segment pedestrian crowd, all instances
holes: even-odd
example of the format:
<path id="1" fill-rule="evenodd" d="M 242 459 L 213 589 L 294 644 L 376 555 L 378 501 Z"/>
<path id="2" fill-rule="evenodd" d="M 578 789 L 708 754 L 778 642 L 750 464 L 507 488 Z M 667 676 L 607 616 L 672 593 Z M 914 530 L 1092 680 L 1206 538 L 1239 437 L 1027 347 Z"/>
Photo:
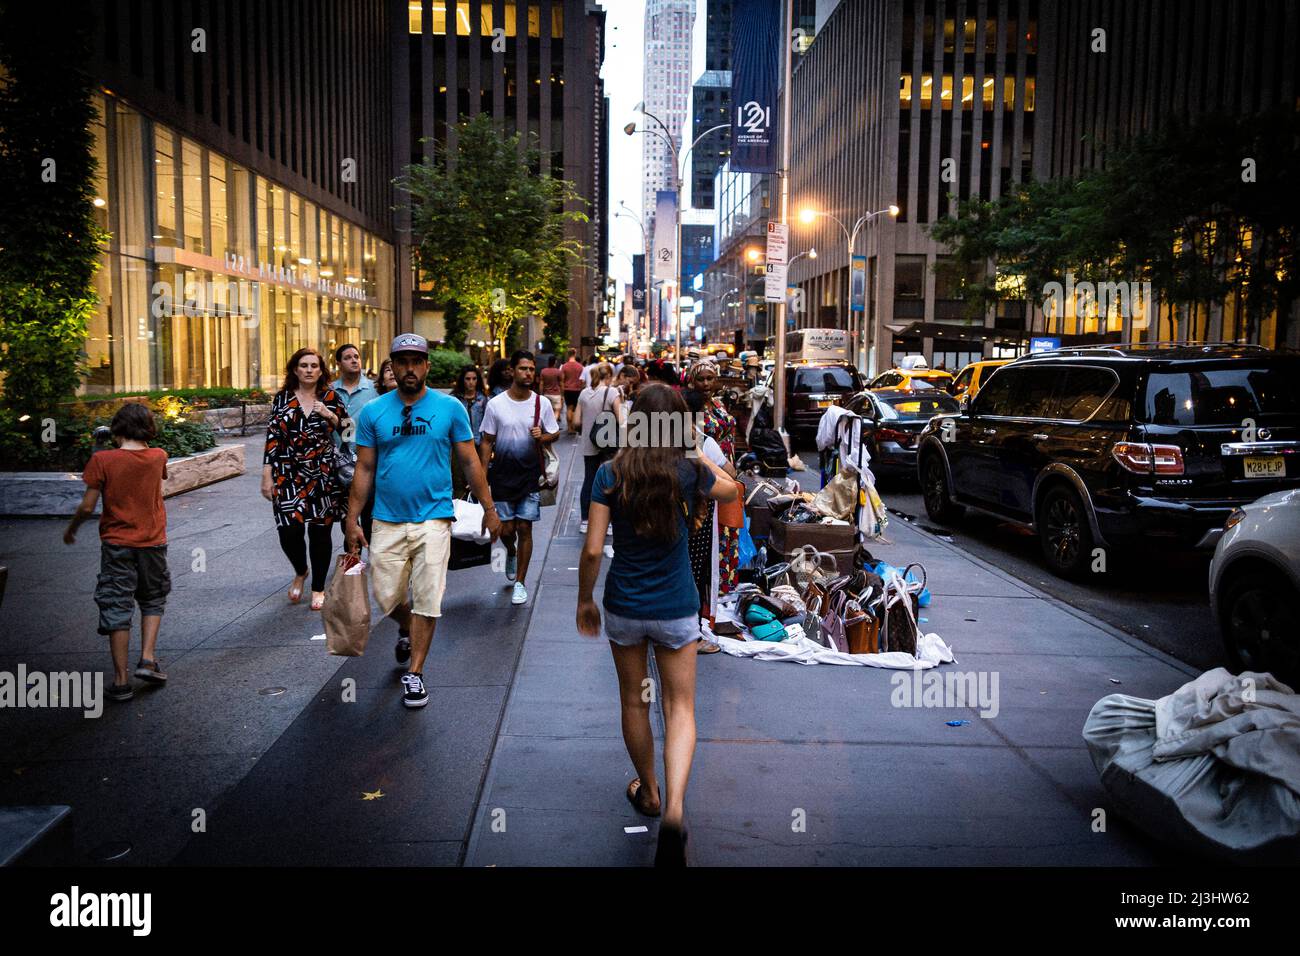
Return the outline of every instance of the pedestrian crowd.
<path id="1" fill-rule="evenodd" d="M 526 604 L 535 525 L 559 463 L 551 447 L 564 433 L 577 438 L 583 460 L 580 506 L 581 553 L 576 624 L 580 634 L 607 638 L 618 676 L 624 740 L 637 776 L 625 794 L 638 813 L 662 817 L 657 863 L 676 866 L 685 860 L 684 797 L 695 745 L 694 699 L 696 655 L 718 651 L 707 630 L 720 596 L 736 588 L 738 525 L 730 515 L 739 499 L 734 460 L 736 422 L 717 398 L 718 370 L 709 360 L 694 363 L 683 383 L 670 363 L 593 359 L 584 363 L 572 348 L 561 365 L 553 355 L 539 372 L 536 356 L 521 349 L 484 372 L 473 366 L 462 369 L 448 395 L 428 386 L 429 343 L 418 334 L 397 335 L 376 376 L 363 373 L 360 349 L 347 343 L 332 353 L 338 376 L 331 381 L 326 356 L 310 347 L 291 355 L 267 423 L 261 481 L 282 550 L 293 572 L 286 599 L 297 605 L 309 589 L 311 609 L 321 611 L 336 545 L 332 529 L 341 523 L 346 552 L 366 551 L 374 604 L 399 627 L 394 655 L 401 668 L 402 704 L 422 708 L 429 700 L 423 672 L 445 595 L 456 500 L 472 495 L 483 508 L 482 532 L 503 546 L 512 605 Z M 114 672 L 109 699 L 130 700 L 133 677 L 159 685 L 167 679 L 156 654 L 161 620 L 170 588 L 162 483 L 167 477 L 167 453 L 150 445 L 157 428 L 146 405 L 126 403 L 109 426 L 116 447 L 94 453 L 85 470 L 86 493 L 63 537 L 69 545 L 100 503 L 101 570 L 95 592 L 101 634 L 108 636 Z M 673 445 L 625 441 L 630 415 L 674 415 L 698 423 L 699 432 Z M 665 722 L 663 787 L 658 783 L 648 701 L 643 693 L 651 647 L 660 673 Z M 131 623 L 139 606 L 143 647 L 133 672 L 128 665 Z M 599 608 L 593 592 L 603 558 L 611 560 Z"/>

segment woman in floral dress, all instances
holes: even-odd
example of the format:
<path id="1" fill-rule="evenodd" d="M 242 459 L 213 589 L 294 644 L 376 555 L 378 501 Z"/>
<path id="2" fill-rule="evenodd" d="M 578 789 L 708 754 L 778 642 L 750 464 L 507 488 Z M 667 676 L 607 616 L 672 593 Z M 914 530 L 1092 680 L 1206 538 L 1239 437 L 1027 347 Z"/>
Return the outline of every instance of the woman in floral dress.
<path id="1" fill-rule="evenodd" d="M 296 574 L 288 593 L 290 603 L 299 603 L 308 573 L 308 557 L 310 551 L 312 610 L 319 610 L 323 604 L 325 584 L 333 551 L 332 526 L 346 516 L 347 490 L 337 471 L 333 434 L 343 430 L 348 415 L 341 397 L 327 385 L 325 359 L 316 349 L 306 348 L 296 351 L 287 364 L 285 384 L 275 396 L 267 429 L 261 492 L 271 503 L 281 546 Z"/>
<path id="2" fill-rule="evenodd" d="M 734 466 L 736 420 L 713 395 L 718 383 L 716 364 L 711 361 L 705 360 L 696 363 L 690 370 L 687 389 L 703 396 L 699 409 L 691 408 L 703 415 L 703 433 L 716 441 L 728 463 Z M 739 529 L 718 526 L 718 595 L 724 595 L 735 589 L 738 583 L 738 561 Z"/>

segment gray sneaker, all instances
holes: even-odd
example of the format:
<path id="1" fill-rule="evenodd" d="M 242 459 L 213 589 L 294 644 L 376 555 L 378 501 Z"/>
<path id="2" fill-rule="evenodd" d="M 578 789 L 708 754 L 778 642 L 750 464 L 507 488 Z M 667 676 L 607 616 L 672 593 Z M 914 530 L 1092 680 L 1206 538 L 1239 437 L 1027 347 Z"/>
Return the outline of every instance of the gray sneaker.
<path id="1" fill-rule="evenodd" d="M 138 661 L 134 676 L 143 680 L 153 683 L 163 683 L 167 681 L 167 676 L 162 670 L 158 661 L 142 659 Z"/>
<path id="2" fill-rule="evenodd" d="M 508 580 L 515 580 L 517 573 L 517 554 L 508 554 L 506 559 L 505 572 Z"/>

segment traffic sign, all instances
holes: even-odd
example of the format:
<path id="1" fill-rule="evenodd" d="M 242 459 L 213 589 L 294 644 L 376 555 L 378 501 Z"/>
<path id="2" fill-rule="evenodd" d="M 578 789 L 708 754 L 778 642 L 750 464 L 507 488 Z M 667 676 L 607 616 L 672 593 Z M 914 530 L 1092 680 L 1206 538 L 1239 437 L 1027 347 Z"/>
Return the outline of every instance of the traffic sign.
<path id="1" fill-rule="evenodd" d="M 787 254 L 789 230 L 789 225 L 773 221 L 768 221 L 766 259 L 769 264 L 774 263 L 786 264 L 787 260 Z"/>
<path id="2" fill-rule="evenodd" d="M 785 301 L 786 296 L 788 264 L 782 262 L 769 262 L 764 285 L 764 298 L 766 302 L 780 303 Z"/>

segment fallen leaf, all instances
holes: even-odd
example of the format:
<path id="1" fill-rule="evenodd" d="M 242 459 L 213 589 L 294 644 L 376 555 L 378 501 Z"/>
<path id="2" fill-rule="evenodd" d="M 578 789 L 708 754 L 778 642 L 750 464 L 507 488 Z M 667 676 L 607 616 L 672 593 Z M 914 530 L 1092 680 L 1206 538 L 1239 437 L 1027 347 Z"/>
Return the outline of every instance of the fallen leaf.
<path id="1" fill-rule="evenodd" d="M 374 792 L 363 792 L 362 795 L 363 800 L 368 801 L 376 800 L 385 796 L 381 789 Z"/>

